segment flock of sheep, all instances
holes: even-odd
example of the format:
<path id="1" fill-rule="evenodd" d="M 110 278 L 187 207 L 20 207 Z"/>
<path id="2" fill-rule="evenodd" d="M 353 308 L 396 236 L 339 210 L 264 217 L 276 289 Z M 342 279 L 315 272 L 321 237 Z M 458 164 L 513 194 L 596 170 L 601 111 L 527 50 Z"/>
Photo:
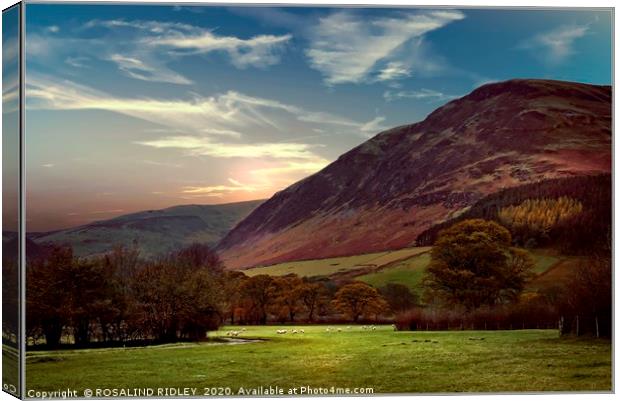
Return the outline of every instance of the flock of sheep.
<path id="1" fill-rule="evenodd" d="M 304 334 L 306 330 L 302 329 L 280 329 L 276 330 L 276 334 L 283 335 L 288 333 L 293 334 Z M 246 331 L 246 328 L 242 328 L 238 331 L 229 331 L 225 334 L 230 337 L 237 337 L 241 334 Z M 330 326 L 325 329 L 325 332 L 341 332 L 344 330 L 340 327 L 334 328 Z M 367 330 L 374 331 L 378 328 L 374 325 L 364 325 L 360 328 L 365 331 Z M 347 326 L 345 330 L 352 330 L 352 326 Z M 396 330 L 396 326 L 392 325 L 392 329 Z"/>
<path id="2" fill-rule="evenodd" d="M 241 328 L 241 330 L 239 331 L 228 331 L 227 334 L 228 337 L 238 337 L 241 333 L 246 331 L 246 328 Z"/>
<path id="3" fill-rule="evenodd" d="M 294 329 L 292 329 L 291 332 L 291 334 L 299 334 L 297 333 L 303 334 L 305 333 L 304 329 L 298 329 L 300 330 Z M 289 331 L 285 329 L 281 329 L 276 331 L 276 334 L 287 334 L 288 332 Z"/>

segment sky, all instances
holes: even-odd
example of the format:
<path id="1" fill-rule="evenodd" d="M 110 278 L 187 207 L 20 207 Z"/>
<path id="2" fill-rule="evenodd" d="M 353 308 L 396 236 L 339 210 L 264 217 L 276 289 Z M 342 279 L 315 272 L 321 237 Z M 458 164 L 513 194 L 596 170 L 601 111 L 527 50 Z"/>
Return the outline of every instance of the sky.
<path id="1" fill-rule="evenodd" d="M 18 214 L 19 206 L 19 149 L 19 97 L 18 93 L 19 81 L 19 44 L 18 40 L 19 28 L 19 10 L 16 6 L 4 11 L 2 17 L 2 121 L 2 212 L 3 216 L 2 223 L 4 231 L 17 231 L 19 218 Z"/>
<path id="2" fill-rule="evenodd" d="M 46 231 L 75 226 L 132 212 L 184 204 L 214 204 L 266 198 L 326 166 L 340 155 L 387 128 L 420 121 L 434 109 L 487 83 L 514 78 L 544 78 L 610 85 L 612 76 L 611 11 L 466 9 L 267 7 L 211 7 L 207 6 L 28 4 L 26 11 L 26 194 L 28 231 Z"/>

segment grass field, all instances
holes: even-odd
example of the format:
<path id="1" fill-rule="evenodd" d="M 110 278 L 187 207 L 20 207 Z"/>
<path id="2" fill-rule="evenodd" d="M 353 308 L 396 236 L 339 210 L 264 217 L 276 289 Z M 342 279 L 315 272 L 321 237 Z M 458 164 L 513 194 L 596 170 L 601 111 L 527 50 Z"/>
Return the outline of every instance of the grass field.
<path id="1" fill-rule="evenodd" d="M 19 354 L 16 348 L 3 344 L 2 347 L 2 379 L 5 390 L 15 395 L 19 386 L 19 375 L 20 369 L 19 358 Z"/>
<path id="2" fill-rule="evenodd" d="M 294 273 L 302 277 L 321 276 L 327 276 L 342 272 L 368 267 L 381 267 L 428 251 L 431 247 L 418 247 L 414 248 L 407 248 L 399 250 L 365 254 L 345 257 L 341 257 L 303 261 L 289 262 L 273 265 L 254 268 L 242 271 L 247 275 L 251 276 L 263 274 L 278 276 Z"/>
<path id="3" fill-rule="evenodd" d="M 303 386 L 318 388 L 370 387 L 377 393 L 413 392 L 418 393 L 452 392 L 579 391 L 611 391 L 611 346 L 609 340 L 559 339 L 556 331 L 530 330 L 521 331 L 395 332 L 388 326 L 381 326 L 375 331 L 365 331 L 359 326 L 339 326 L 343 332 L 325 332 L 325 326 L 296 326 L 305 330 L 305 334 L 276 335 L 277 326 L 247 327 L 242 337 L 265 340 L 258 342 L 230 345 L 214 342 L 179 344 L 139 348 L 38 352 L 29 352 L 27 359 L 27 388 L 34 390 L 53 390 L 66 387 L 82 392 L 84 388 L 195 387 L 200 395 L 205 387 L 230 387 L 235 395 L 240 387 L 278 386 L 287 389 Z M 213 338 L 223 336 L 230 327 L 209 335 Z"/>
<path id="4" fill-rule="evenodd" d="M 381 287 L 389 283 L 398 283 L 406 285 L 413 291 L 419 291 L 422 278 L 423 278 L 426 268 L 430 262 L 430 253 L 425 251 L 418 254 L 391 264 L 378 271 L 366 274 L 356 277 L 357 280 L 363 281 L 377 288 Z M 535 249 L 530 252 L 534 262 L 533 274 L 542 275 L 548 272 L 553 268 L 559 268 L 557 273 L 560 274 L 563 269 L 563 266 L 571 264 L 574 258 L 563 256 L 559 256 L 551 250 L 543 249 Z"/>
<path id="5" fill-rule="evenodd" d="M 412 290 L 417 290 L 423 277 L 427 267 L 430 262 L 430 253 L 424 253 L 399 262 L 387 268 L 381 270 L 377 272 L 371 273 L 357 277 L 357 280 L 365 282 L 377 288 L 381 287 L 389 283 L 399 283 L 407 286 Z"/>

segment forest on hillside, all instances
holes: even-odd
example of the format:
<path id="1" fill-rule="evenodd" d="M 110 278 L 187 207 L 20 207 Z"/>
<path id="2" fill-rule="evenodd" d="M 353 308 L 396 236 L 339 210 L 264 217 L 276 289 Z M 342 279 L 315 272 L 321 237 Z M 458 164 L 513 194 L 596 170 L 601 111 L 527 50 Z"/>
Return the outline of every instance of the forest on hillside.
<path id="1" fill-rule="evenodd" d="M 418 246 L 428 246 L 434 243 L 440 231 L 462 220 L 479 218 L 496 221 L 507 226 L 511 232 L 515 245 L 534 247 L 554 247 L 568 254 L 610 254 L 611 237 L 612 197 L 611 174 L 550 179 L 502 190 L 485 197 L 478 201 L 470 208 L 457 217 L 433 226 L 419 235 L 416 242 Z M 509 224 L 509 214 L 516 212 L 526 213 L 531 224 Z M 532 202 L 538 202 L 537 207 L 531 208 Z M 566 206 L 574 210 L 567 211 Z"/>

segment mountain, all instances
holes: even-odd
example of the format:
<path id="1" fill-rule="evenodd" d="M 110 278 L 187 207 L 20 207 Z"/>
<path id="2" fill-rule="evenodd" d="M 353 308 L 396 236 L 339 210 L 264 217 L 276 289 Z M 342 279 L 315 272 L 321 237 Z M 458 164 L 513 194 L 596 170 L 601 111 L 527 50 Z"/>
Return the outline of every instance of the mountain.
<path id="1" fill-rule="evenodd" d="M 129 245 L 136 239 L 143 257 L 149 257 L 169 252 L 194 242 L 204 242 L 213 246 L 237 223 L 245 217 L 263 201 L 260 200 L 217 205 L 182 205 L 159 210 L 151 210 L 124 215 L 109 220 L 99 221 L 73 228 L 47 233 L 29 233 L 28 237 L 38 244 L 70 244 L 77 256 L 91 256 L 107 252 L 117 244 Z"/>
<path id="2" fill-rule="evenodd" d="M 319 172 L 292 185 L 262 204 L 225 236 L 217 248 L 229 268 L 239 268 L 297 260 L 341 256 L 406 247 L 415 244 L 418 235 L 432 226 L 457 216 L 483 197 L 503 189 L 547 179 L 611 172 L 611 87 L 547 80 L 511 80 L 486 85 L 437 109 L 421 122 L 384 131 L 343 155 Z"/>

